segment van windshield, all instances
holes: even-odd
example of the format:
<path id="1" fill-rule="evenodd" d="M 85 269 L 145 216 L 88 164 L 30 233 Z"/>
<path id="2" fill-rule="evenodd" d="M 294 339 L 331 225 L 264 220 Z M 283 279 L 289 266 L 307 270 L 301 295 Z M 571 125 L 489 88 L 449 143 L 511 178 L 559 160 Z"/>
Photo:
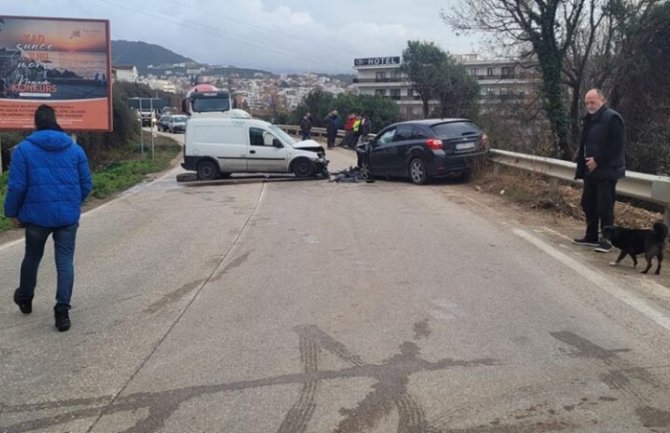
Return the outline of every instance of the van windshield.
<path id="1" fill-rule="evenodd" d="M 280 128 L 275 125 L 270 125 L 270 130 L 279 138 L 283 141 L 289 144 L 293 144 L 297 141 L 296 140 Z"/>

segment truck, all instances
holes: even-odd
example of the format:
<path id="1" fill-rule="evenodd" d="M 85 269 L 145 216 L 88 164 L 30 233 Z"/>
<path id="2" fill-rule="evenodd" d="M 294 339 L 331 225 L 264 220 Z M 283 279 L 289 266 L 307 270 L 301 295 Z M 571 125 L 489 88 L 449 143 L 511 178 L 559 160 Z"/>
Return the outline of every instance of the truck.
<path id="1" fill-rule="evenodd" d="M 182 101 L 182 111 L 190 117 L 200 117 L 204 116 L 209 117 L 216 116 L 220 113 L 222 117 L 239 116 L 246 117 L 249 115 L 243 116 L 241 112 L 246 113 L 238 108 L 234 96 L 230 91 L 221 89 L 211 84 L 197 84 L 190 89 Z"/>

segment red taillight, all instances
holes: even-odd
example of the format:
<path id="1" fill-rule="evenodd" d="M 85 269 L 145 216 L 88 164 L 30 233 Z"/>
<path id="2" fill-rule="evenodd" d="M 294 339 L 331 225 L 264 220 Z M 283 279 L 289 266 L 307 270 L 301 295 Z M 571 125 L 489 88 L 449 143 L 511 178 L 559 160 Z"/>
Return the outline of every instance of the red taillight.
<path id="1" fill-rule="evenodd" d="M 427 147 L 434 150 L 438 150 L 443 148 L 443 144 L 442 140 L 434 138 L 429 138 L 426 142 Z"/>
<path id="2" fill-rule="evenodd" d="M 487 134 L 485 133 L 483 133 L 481 139 L 481 144 L 482 146 L 487 147 L 489 146 L 489 139 Z"/>

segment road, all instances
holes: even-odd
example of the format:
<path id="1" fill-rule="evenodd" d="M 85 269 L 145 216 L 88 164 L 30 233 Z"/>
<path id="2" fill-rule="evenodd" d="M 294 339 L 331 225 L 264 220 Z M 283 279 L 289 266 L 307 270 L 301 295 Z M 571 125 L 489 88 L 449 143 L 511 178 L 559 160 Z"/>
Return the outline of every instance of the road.
<path id="1" fill-rule="evenodd" d="M 79 232 L 71 331 L 60 334 L 53 329 L 52 305 L 55 281 L 52 253 L 44 257 L 32 316 L 22 316 L 11 300 L 24 248 L 20 240 L 0 245 L 0 292 L 5 300 L 0 306 L 0 432 L 338 432 L 463 433 L 506 432 L 670 432 L 670 316 L 663 280 L 624 268 L 611 271 L 602 257 L 570 245 L 551 227 L 532 221 L 491 199 L 480 199 L 470 186 L 448 181 L 421 187 L 398 181 L 368 183 L 250 179 L 195 184 L 176 183 L 177 167 L 152 182 L 142 184 L 84 215 Z M 354 155 L 338 148 L 330 153 L 331 170 L 354 165 Z"/>

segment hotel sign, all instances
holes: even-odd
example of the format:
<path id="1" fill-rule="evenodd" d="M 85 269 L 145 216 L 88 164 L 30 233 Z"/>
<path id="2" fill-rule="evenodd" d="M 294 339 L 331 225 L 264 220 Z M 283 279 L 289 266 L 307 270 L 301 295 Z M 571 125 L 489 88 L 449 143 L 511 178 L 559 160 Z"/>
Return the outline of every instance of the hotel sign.
<path id="1" fill-rule="evenodd" d="M 400 56 L 394 57 L 379 57 L 363 58 L 359 58 L 354 60 L 356 66 L 372 66 L 395 65 L 400 65 Z"/>

